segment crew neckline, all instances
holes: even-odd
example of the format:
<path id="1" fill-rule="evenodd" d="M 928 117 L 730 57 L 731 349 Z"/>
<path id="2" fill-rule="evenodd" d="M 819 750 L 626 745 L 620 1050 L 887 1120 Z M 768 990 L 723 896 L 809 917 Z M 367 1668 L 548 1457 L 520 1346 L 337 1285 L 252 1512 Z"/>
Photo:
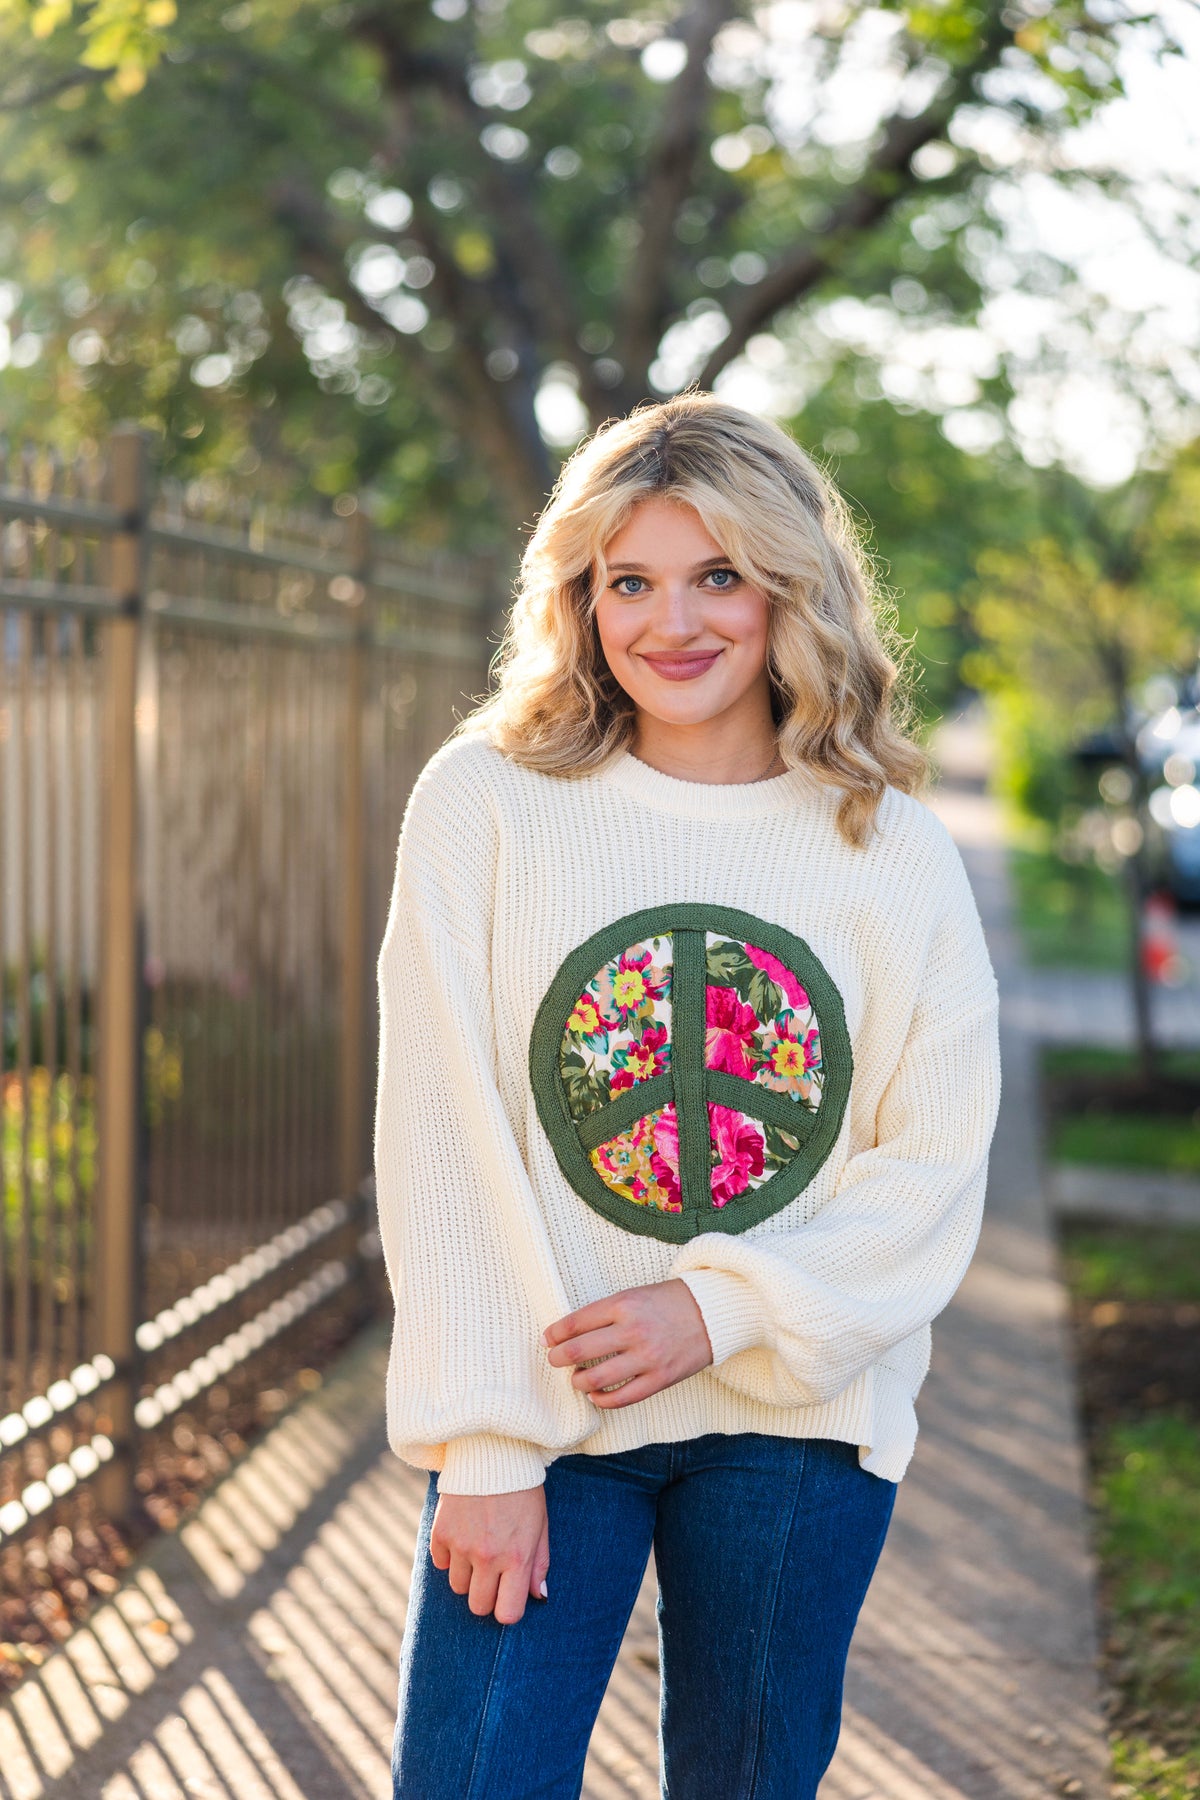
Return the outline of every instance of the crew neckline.
<path id="1" fill-rule="evenodd" d="M 626 749 L 596 773 L 598 779 L 612 783 L 646 804 L 675 814 L 710 819 L 742 819 L 786 810 L 811 797 L 820 783 L 810 770 L 794 767 L 775 777 L 744 783 L 709 783 L 686 780 L 655 769 Z"/>

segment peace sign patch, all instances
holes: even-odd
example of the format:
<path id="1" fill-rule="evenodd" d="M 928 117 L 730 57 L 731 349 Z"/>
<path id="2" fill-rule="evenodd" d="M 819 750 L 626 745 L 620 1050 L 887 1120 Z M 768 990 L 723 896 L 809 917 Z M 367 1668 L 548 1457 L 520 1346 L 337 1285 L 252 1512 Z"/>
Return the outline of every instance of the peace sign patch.
<path id="1" fill-rule="evenodd" d="M 680 901 L 630 913 L 591 936 L 565 958 L 538 1007 L 529 1045 L 529 1071 L 539 1117 L 569 1185 L 597 1212 L 627 1230 L 676 1243 L 709 1229 L 739 1233 L 783 1207 L 807 1185 L 834 1146 L 848 1101 L 853 1062 L 841 995 L 809 945 L 780 926 L 735 908 Z"/>

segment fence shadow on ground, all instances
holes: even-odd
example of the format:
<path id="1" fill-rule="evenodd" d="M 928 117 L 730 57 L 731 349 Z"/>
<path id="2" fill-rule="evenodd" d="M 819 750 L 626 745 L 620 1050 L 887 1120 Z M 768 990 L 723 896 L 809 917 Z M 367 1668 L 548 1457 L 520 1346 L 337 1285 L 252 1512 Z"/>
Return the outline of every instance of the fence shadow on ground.
<path id="1" fill-rule="evenodd" d="M 4 1800 L 369 1800 L 387 1800 L 399 1645 L 425 1477 L 396 1460 L 382 1440 L 381 1406 L 386 1342 L 376 1328 L 344 1358 L 326 1388 L 297 1407 L 247 1456 L 174 1537 L 161 1540 L 117 1593 L 0 1708 L 0 1797 Z M 656 1796 L 657 1674 L 651 1568 L 593 1738 L 585 1790 L 590 1800 Z"/>
<path id="2" fill-rule="evenodd" d="M 1036 1067 L 1024 1024 L 1007 1001 L 1002 1010 L 1003 1091 L 982 1242 L 964 1285 L 934 1327 L 934 1363 L 920 1402 L 922 1435 L 851 1653 L 842 1738 L 820 1800 L 1039 1800 L 1049 1792 L 1100 1800 L 1109 1793 L 1107 1748 L 1097 1705 L 1094 1608 L 1079 1440 L 1053 1245 L 1048 1233 L 1037 1146 Z M 382 1439 L 385 1332 L 374 1328 L 344 1357 L 324 1387 L 289 1413 L 173 1538 L 163 1539 L 122 1590 L 0 1710 L 0 1800 L 386 1800 L 397 1653 L 424 1477 L 395 1460 Z M 591 1744 L 584 1800 L 657 1800 L 657 1685 L 653 1572 L 649 1569 Z M 1005 993 L 1013 956 L 999 855 L 980 810 L 980 837 L 970 841 L 971 797 L 962 796 L 957 824 Z"/>

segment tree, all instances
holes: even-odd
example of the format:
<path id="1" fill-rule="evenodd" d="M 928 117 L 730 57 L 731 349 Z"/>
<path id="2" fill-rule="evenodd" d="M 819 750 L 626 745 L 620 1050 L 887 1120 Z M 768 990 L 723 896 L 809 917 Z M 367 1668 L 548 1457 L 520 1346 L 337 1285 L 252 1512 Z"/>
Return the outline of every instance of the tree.
<path id="1" fill-rule="evenodd" d="M 822 461 L 852 507 L 876 565 L 882 595 L 892 601 L 901 635 L 909 641 L 919 707 L 929 723 L 956 702 L 962 688 L 961 659 L 979 646 L 972 603 L 978 561 L 986 550 L 1003 547 L 1016 557 L 1028 540 L 1035 515 L 1037 478 L 1006 441 L 969 453 L 948 440 L 937 416 L 915 404 L 895 405 L 880 394 L 872 367 L 861 357 L 844 354 L 825 372 L 818 391 L 788 424 Z M 1008 397 L 1002 376 L 997 376 L 982 396 L 999 411 Z"/>
<path id="2" fill-rule="evenodd" d="M 1130 971 L 1141 1076 L 1148 1086 L 1159 1071 L 1148 984 L 1141 951 L 1142 911 L 1151 880 L 1146 849 L 1151 837 L 1149 786 L 1137 742 L 1137 698 L 1146 678 L 1166 672 L 1192 673 L 1200 646 L 1200 445 L 1197 441 L 1166 466 L 1145 469 L 1118 489 L 1101 492 L 1059 471 L 1046 471 L 1038 481 L 1040 516 L 1029 542 L 1016 548 L 993 545 L 979 557 L 974 616 L 982 647 L 966 659 L 966 667 L 983 687 L 1032 695 L 1047 731 L 1065 757 L 1074 741 L 1090 729 L 1110 725 L 1127 779 L 1129 810 L 1116 839 L 1130 901 Z"/>
<path id="3" fill-rule="evenodd" d="M 548 384 L 574 387 L 586 426 L 675 386 L 665 351 L 683 335 L 695 349 L 688 377 L 710 388 L 744 348 L 818 294 L 885 292 L 898 267 L 917 268 L 940 303 L 968 315 L 979 297 L 958 248 L 994 173 L 963 122 L 1003 110 L 1047 161 L 1056 135 L 1118 89 L 1113 58 L 1129 13 L 1033 0 L 972 0 L 818 8 L 796 42 L 783 42 L 788 12 L 711 0 L 619 14 L 591 2 L 567 19 L 538 0 L 245 0 L 195 0 L 177 20 L 172 0 L 0 0 L 2 190 L 14 316 L 16 363 L 3 377 L 10 420 L 44 432 L 94 431 L 117 412 L 141 417 L 161 434 L 167 468 L 216 468 L 326 487 L 375 483 L 399 523 L 427 533 L 440 513 L 455 531 L 488 535 L 538 511 L 558 465 L 543 422 Z M 849 138 L 826 103 L 854 79 L 873 43 L 886 49 L 875 103 Z M 964 200 L 958 222 L 936 240 L 918 222 L 955 195 Z"/>

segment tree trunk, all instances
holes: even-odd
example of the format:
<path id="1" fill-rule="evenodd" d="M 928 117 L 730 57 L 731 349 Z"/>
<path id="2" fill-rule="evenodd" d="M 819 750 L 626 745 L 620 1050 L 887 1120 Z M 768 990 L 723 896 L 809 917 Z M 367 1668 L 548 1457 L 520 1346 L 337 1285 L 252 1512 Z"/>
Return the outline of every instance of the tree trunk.
<path id="1" fill-rule="evenodd" d="M 1130 968 L 1138 1075 L 1142 1083 L 1147 1088 L 1153 1085 L 1160 1071 L 1159 1049 L 1154 1036 L 1150 984 L 1143 956 L 1143 910 L 1148 887 L 1143 853 L 1140 849 L 1126 859 L 1126 883 L 1129 900 L 1131 924 L 1131 947 Z"/>

